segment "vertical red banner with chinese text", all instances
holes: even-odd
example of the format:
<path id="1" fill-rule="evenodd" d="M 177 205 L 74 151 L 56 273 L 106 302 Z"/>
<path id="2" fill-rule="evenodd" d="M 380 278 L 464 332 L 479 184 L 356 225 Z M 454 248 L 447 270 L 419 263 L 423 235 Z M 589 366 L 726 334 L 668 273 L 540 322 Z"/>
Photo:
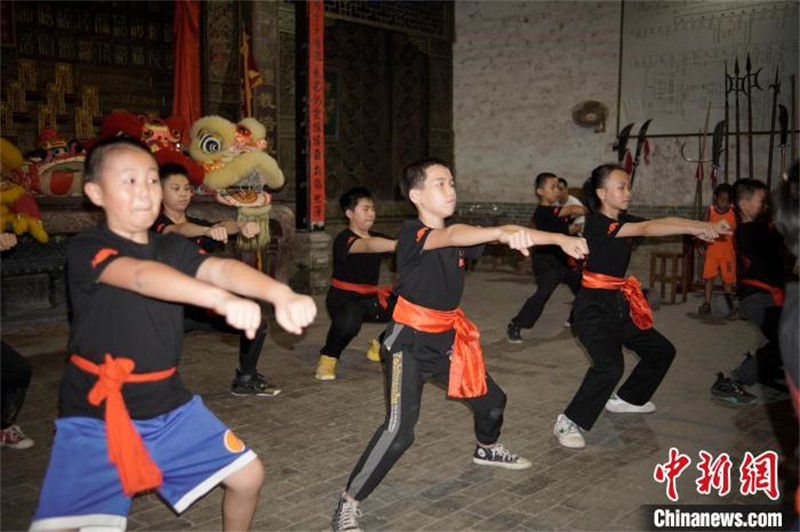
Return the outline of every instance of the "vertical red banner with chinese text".
<path id="1" fill-rule="evenodd" d="M 308 57 L 309 62 L 308 77 L 308 95 L 309 99 L 308 114 L 308 135 L 309 149 L 308 153 L 309 169 L 309 220 L 311 229 L 323 229 L 325 219 L 325 203 L 324 120 L 325 116 L 324 99 L 325 84 L 324 77 L 324 9 L 322 0 L 310 0 L 307 5 L 309 38 Z"/>

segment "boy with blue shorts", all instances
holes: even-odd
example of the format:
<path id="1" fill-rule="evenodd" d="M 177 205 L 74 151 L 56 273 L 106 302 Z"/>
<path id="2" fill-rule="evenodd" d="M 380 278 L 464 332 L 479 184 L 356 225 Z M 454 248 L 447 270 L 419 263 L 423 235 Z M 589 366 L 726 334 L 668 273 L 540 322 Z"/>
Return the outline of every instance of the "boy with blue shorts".
<path id="1" fill-rule="evenodd" d="M 178 235 L 158 235 L 148 231 L 160 211 L 161 193 L 157 163 L 145 146 L 129 139 L 115 138 L 98 142 L 86 156 L 84 192 L 91 201 L 104 209 L 107 218 L 102 225 L 84 231 L 70 242 L 67 254 L 68 284 L 73 312 L 69 345 L 70 356 L 59 389 L 59 412 L 51 457 L 31 530 L 98 528 L 124 531 L 132 497 L 137 493 L 156 489 L 178 514 L 217 485 L 223 484 L 223 529 L 247 530 L 252 522 L 263 479 L 263 468 L 255 454 L 204 406 L 201 399 L 186 390 L 176 367 L 182 350 L 183 303 L 211 309 L 252 338 L 261 321 L 260 306 L 233 293 L 266 300 L 275 306 L 277 323 L 295 335 L 313 320 L 316 311 L 313 301 L 238 261 L 204 256 L 197 247 Z"/>

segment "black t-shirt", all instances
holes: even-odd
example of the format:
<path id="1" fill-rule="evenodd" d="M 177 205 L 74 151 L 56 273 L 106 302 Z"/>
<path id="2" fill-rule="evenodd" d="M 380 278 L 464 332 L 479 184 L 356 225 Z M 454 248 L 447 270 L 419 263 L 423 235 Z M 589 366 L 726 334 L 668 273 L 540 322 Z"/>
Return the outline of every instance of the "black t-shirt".
<path id="1" fill-rule="evenodd" d="M 537 230 L 569 235 L 569 225 L 567 220 L 558 216 L 562 207 L 555 205 L 547 206 L 539 205 L 534 212 L 534 223 Z M 568 257 L 558 245 L 547 245 L 545 246 L 536 246 L 535 251 L 535 255 L 550 255 L 565 263 L 567 262 Z"/>
<path id="2" fill-rule="evenodd" d="M 760 281 L 772 286 L 783 288 L 784 284 L 783 257 L 782 258 L 783 241 L 778 232 L 766 222 L 757 221 L 738 224 L 734 236 L 738 265 L 737 272 L 739 279 L 751 279 Z M 737 293 L 742 298 L 756 293 L 765 291 L 759 288 L 738 283 Z"/>
<path id="3" fill-rule="evenodd" d="M 226 248 L 224 243 L 205 236 L 189 238 L 189 240 L 197 245 L 207 253 L 213 253 L 222 251 Z M 172 220 L 162 211 L 151 228 L 154 232 L 162 233 L 167 226 L 177 224 Z M 188 222 L 205 227 L 212 227 L 214 224 L 205 220 L 186 216 Z"/>
<path id="4" fill-rule="evenodd" d="M 425 226 L 419 219 L 404 222 L 397 239 L 397 257 L 398 277 L 394 291 L 412 303 L 428 308 L 448 311 L 459 307 L 464 285 L 465 261 L 479 258 L 483 252 L 484 245 L 465 248 L 450 247 L 424 251 L 424 244 L 432 229 Z"/>
<path id="5" fill-rule="evenodd" d="M 599 213 L 595 213 L 587 216 L 584 228 L 584 237 L 589 248 L 589 254 L 586 260 L 585 267 L 586 271 L 618 277 L 625 277 L 630 260 L 634 237 L 620 238 L 615 237 L 624 224 L 645 221 L 645 219 L 624 213 L 620 213 L 618 221 Z"/>
<path id="6" fill-rule="evenodd" d="M 142 296 L 135 292 L 100 283 L 98 279 L 108 264 L 121 257 L 158 261 L 193 277 L 206 257 L 192 243 L 177 234 L 159 235 L 151 232 L 148 244 L 139 244 L 115 234 L 105 225 L 85 230 L 70 241 L 67 252 L 67 282 L 73 312 L 68 350 L 69 354 L 76 354 L 96 363 L 103 363 L 105 354 L 133 359 L 136 365 L 133 373 L 147 373 L 177 366 L 182 350 L 183 328 L 183 305 Z M 123 395 L 132 419 L 148 419 L 169 411 L 187 402 L 191 397 L 177 372 L 171 378 L 154 382 L 124 384 Z M 72 364 L 67 364 L 61 383 L 59 397 L 59 417 L 77 416 L 104 417 L 104 402 L 98 408 L 88 404 L 87 395 L 97 380 L 96 376 L 87 373 Z"/>
<path id="7" fill-rule="evenodd" d="M 335 238 L 333 244 L 333 277 L 339 280 L 351 283 L 360 284 L 376 285 L 379 283 L 381 254 L 375 253 L 350 253 L 350 248 L 361 237 L 348 228 L 339 233 Z M 379 236 L 375 234 L 371 236 Z"/>

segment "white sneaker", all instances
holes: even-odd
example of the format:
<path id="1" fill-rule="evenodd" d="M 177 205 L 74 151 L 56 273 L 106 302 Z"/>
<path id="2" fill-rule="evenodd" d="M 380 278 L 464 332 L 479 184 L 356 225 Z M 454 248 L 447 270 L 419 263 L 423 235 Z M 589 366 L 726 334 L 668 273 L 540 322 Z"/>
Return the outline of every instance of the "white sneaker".
<path id="1" fill-rule="evenodd" d="M 618 397 L 615 393 L 613 393 L 605 405 L 605 409 L 614 413 L 652 413 L 656 411 L 656 407 L 654 403 L 650 401 L 640 406 L 635 405 L 627 402 Z"/>
<path id="2" fill-rule="evenodd" d="M 554 427 L 554 435 L 562 446 L 574 449 L 580 449 L 585 447 L 585 441 L 578 426 L 564 414 L 560 414 L 558 417 Z"/>

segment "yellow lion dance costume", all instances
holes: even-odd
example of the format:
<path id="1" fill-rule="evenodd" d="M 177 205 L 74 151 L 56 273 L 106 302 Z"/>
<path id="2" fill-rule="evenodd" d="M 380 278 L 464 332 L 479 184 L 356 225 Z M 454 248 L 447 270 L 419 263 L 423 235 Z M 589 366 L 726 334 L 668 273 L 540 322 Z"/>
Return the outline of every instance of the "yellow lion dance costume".
<path id="1" fill-rule="evenodd" d="M 271 205 L 271 196 L 264 188 L 277 189 L 284 185 L 285 178 L 276 161 L 266 151 L 266 128 L 254 118 L 246 118 L 236 124 L 218 116 L 207 116 L 197 120 L 191 127 L 189 153 L 191 157 L 202 165 L 205 171 L 203 183 L 204 187 L 211 192 L 219 203 L 238 208 L 238 223 L 254 221 L 261 225 L 257 238 L 247 239 L 239 235 L 238 244 L 241 249 L 252 251 L 266 247 L 270 240 L 269 227 L 269 212 Z"/>

